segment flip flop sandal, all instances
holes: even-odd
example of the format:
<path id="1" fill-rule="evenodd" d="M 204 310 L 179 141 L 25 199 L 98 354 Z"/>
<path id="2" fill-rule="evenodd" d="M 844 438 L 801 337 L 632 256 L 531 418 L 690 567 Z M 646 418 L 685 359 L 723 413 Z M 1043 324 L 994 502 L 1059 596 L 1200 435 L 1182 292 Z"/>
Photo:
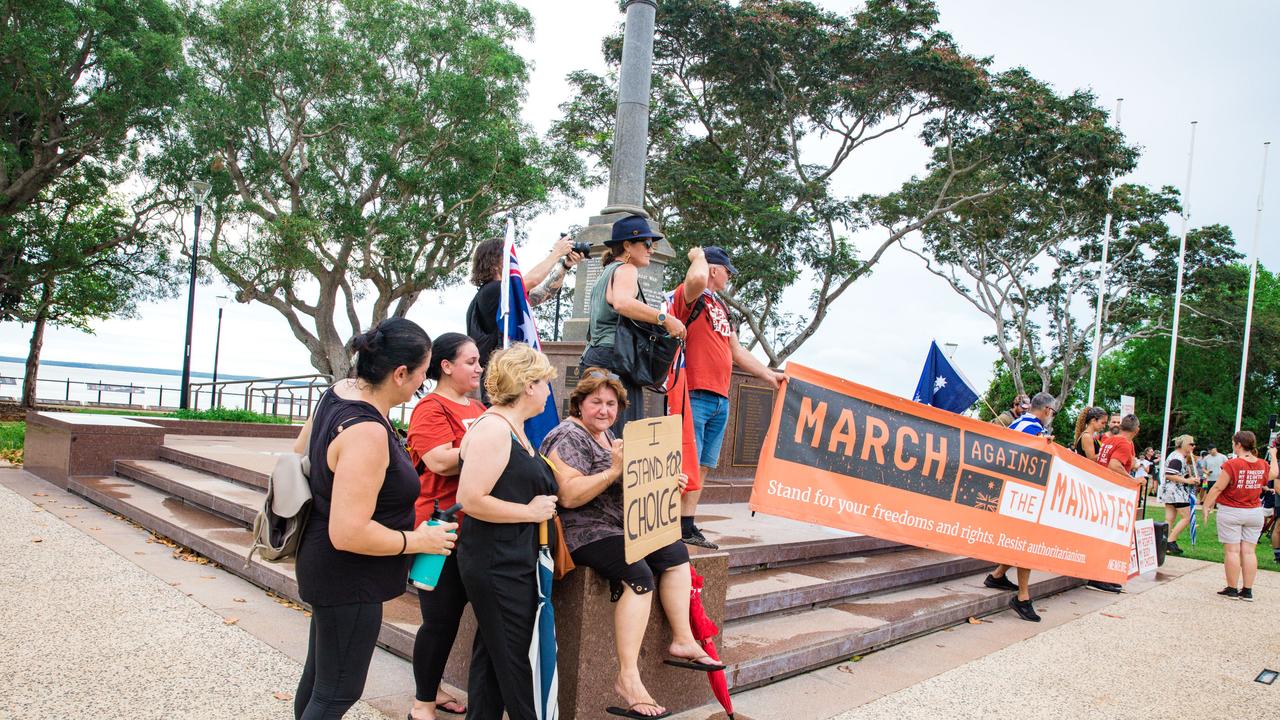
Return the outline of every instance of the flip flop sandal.
<path id="1" fill-rule="evenodd" d="M 468 707 L 459 700 L 455 698 L 451 698 L 443 702 L 436 702 L 436 711 L 452 715 L 465 715 Z M 449 704 L 459 709 L 448 709 Z"/>
<path id="2" fill-rule="evenodd" d="M 647 706 L 655 708 L 660 707 L 656 703 L 648 702 L 637 702 L 626 708 L 611 706 L 606 708 L 607 713 L 617 716 L 640 720 L 655 720 L 668 717 L 672 714 L 669 710 L 657 715 L 649 715 L 636 712 L 635 708 L 642 706 Z"/>
<path id="3" fill-rule="evenodd" d="M 710 672 L 725 670 L 726 666 L 712 662 L 713 663 L 705 663 L 692 660 L 677 658 L 664 660 L 664 664 L 683 669 L 688 669 L 697 671 Z M 703 656 L 710 661 L 710 656 Z"/>

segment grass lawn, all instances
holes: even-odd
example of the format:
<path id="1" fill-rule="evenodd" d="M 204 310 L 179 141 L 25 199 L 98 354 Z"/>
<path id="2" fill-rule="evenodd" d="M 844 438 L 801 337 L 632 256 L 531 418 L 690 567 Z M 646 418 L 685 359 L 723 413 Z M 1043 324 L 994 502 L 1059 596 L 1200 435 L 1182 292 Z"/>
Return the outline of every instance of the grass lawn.
<path id="1" fill-rule="evenodd" d="M 0 450 L 10 450 L 21 449 L 23 446 L 25 433 L 25 422 L 0 422 Z"/>
<path id="2" fill-rule="evenodd" d="M 1216 523 L 1217 511 L 1212 512 L 1207 523 L 1203 522 L 1203 515 L 1197 505 L 1196 513 L 1197 527 L 1197 542 L 1193 545 L 1190 541 L 1189 528 L 1183 530 L 1178 539 L 1178 544 L 1184 551 L 1184 557 L 1213 562 L 1222 563 L 1224 554 L 1222 546 L 1218 541 Z M 1256 548 L 1259 569 L 1274 571 L 1280 570 L 1280 565 L 1274 563 L 1270 539 L 1263 535 Z M 1165 520 L 1164 507 L 1153 503 L 1147 507 L 1146 517 L 1161 522 Z"/>
<path id="3" fill-rule="evenodd" d="M 25 433 L 25 422 L 0 422 L 0 460 L 4 460 L 14 464 L 21 464 Z"/>

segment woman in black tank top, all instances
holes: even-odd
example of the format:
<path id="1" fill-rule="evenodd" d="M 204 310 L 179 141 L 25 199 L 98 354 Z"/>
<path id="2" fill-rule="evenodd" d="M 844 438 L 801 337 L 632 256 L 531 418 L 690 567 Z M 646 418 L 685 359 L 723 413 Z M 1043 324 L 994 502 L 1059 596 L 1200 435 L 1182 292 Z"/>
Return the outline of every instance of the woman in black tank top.
<path id="1" fill-rule="evenodd" d="M 543 412 L 555 372 L 545 356 L 521 343 L 491 355 L 485 382 L 493 407 L 472 424 L 460 448 L 462 463 L 457 496 L 466 513 L 459 532 L 458 569 L 478 622 L 468 681 L 468 720 L 499 720 L 505 711 L 510 720 L 536 720 L 529 649 L 533 634 L 538 597 L 536 570 L 539 549 L 538 526 L 555 515 L 557 485 L 550 464 L 534 450 L 523 430 L 524 421 Z"/>
<path id="2" fill-rule="evenodd" d="M 382 603 L 405 592 L 409 553 L 447 554 L 453 543 L 449 524 L 413 529 L 414 504 L 420 489 L 417 473 L 386 416 L 391 408 L 412 398 L 423 382 L 431 343 L 425 332 L 411 321 L 391 318 L 357 339 L 356 379 L 340 381 L 327 391 L 302 432 L 310 435 L 310 485 L 313 495 L 309 517 L 297 554 L 296 573 L 300 597 L 312 606 L 307 658 L 295 697 L 295 717 L 305 720 L 339 719 L 361 696 L 382 619 Z M 301 436 L 295 447 L 300 450 L 305 438 Z"/>
<path id="3" fill-rule="evenodd" d="M 1101 447 L 1101 441 L 1099 436 L 1106 424 L 1108 415 L 1107 411 L 1100 407 L 1087 407 L 1082 410 L 1077 419 L 1075 429 L 1075 441 L 1073 448 L 1076 453 L 1086 457 L 1091 460 L 1097 461 Z"/>

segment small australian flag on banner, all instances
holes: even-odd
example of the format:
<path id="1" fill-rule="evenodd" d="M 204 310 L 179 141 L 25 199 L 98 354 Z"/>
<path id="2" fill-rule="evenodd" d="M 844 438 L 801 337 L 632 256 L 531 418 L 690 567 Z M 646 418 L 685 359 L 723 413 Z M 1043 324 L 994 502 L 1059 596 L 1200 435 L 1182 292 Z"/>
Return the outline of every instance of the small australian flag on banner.
<path id="1" fill-rule="evenodd" d="M 965 412 L 978 398 L 978 394 L 971 385 L 945 355 L 934 340 L 931 346 L 912 400 L 957 413 Z"/>

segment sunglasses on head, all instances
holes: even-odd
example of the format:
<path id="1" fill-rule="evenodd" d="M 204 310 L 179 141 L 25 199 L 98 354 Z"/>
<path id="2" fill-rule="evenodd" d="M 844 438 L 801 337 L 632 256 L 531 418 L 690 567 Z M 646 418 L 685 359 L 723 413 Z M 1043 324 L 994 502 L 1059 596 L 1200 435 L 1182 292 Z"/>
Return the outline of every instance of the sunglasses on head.
<path id="1" fill-rule="evenodd" d="M 587 373 L 587 377 L 595 379 L 620 380 L 618 375 L 611 372 L 606 373 L 599 371 L 592 371 Z"/>

